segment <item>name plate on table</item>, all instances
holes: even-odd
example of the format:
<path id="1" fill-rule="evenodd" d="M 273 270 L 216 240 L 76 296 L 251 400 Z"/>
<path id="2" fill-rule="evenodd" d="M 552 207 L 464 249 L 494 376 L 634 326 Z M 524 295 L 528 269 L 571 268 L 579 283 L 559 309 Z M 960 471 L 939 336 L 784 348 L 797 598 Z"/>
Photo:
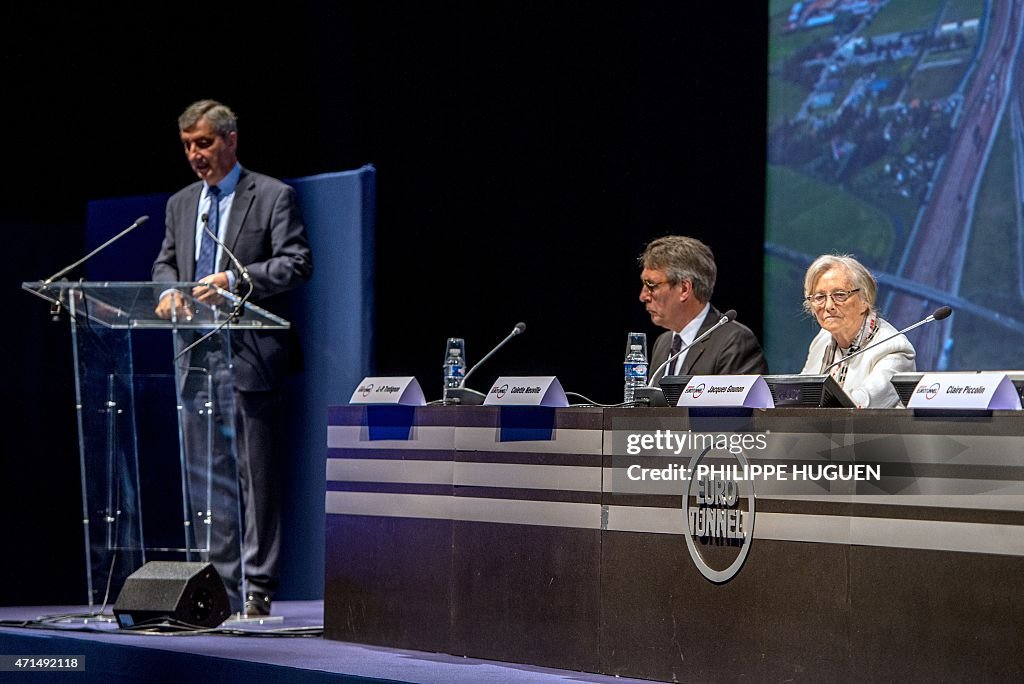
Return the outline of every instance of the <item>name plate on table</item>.
<path id="1" fill-rule="evenodd" d="M 925 373 L 915 388 L 908 404 L 909 409 L 960 409 L 989 410 L 1004 409 L 1017 410 L 1021 409 L 1020 397 L 1012 383 L 1005 373 Z"/>
<path id="2" fill-rule="evenodd" d="M 424 394 L 414 375 L 403 377 L 366 377 L 359 384 L 350 398 L 350 404 L 378 404 L 416 406 L 425 406 Z"/>
<path id="3" fill-rule="evenodd" d="M 684 388 L 676 405 L 680 407 L 721 407 L 744 408 L 774 408 L 774 402 L 768 385 L 760 375 L 707 375 L 705 376 L 693 376 Z"/>
<path id="4" fill-rule="evenodd" d="M 562 407 L 568 406 L 567 398 L 561 385 L 556 376 L 527 376 L 525 377 L 499 377 L 489 390 L 484 401 L 484 406 L 529 406 Z"/>

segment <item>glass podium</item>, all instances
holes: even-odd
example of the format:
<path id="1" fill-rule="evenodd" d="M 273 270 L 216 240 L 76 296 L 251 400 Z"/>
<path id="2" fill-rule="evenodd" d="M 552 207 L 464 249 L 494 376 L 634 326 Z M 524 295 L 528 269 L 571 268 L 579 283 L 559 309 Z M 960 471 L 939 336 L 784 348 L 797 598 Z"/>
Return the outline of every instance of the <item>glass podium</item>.
<path id="1" fill-rule="evenodd" d="M 236 466 L 231 341 L 233 331 L 287 329 L 289 322 L 214 286 L 220 301 L 212 305 L 199 302 L 191 294 L 197 283 L 40 281 L 23 283 L 22 288 L 50 302 L 52 312 L 66 311 L 72 327 L 86 576 L 89 608 L 113 602 L 127 577 L 149 560 L 212 561 L 233 600 L 237 602 L 242 581 L 241 557 L 243 540 Z M 172 289 L 179 294 L 179 305 L 169 312 L 169 320 L 156 316 L 159 298 Z"/>

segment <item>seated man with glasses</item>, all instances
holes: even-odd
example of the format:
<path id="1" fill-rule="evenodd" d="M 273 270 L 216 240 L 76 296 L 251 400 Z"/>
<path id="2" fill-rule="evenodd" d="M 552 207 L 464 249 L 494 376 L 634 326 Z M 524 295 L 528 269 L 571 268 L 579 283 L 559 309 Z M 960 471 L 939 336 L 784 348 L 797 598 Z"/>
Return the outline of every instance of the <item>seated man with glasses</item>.
<path id="1" fill-rule="evenodd" d="M 668 330 L 658 337 L 653 346 L 649 366 L 655 372 L 673 354 L 690 344 L 701 334 L 718 322 L 723 315 L 710 304 L 718 270 L 710 248 L 698 240 L 682 236 L 665 236 L 649 243 L 640 258 L 642 286 L 639 298 L 654 323 Z M 767 374 L 767 363 L 757 339 L 750 329 L 740 323 L 733 321 L 722 326 L 701 342 L 676 357 L 668 367 L 652 376 L 651 380 L 655 382 L 665 375 L 700 375 Z"/>
<path id="2" fill-rule="evenodd" d="M 832 364 L 878 340 L 882 340 L 896 333 L 896 329 L 880 317 L 875 309 L 877 286 L 873 275 L 852 256 L 824 255 L 817 258 L 806 271 L 804 286 L 804 309 L 812 314 L 822 329 L 812 341 L 802 374 L 821 374 Z M 899 406 L 899 397 L 889 381 L 895 373 L 915 371 L 915 350 L 905 335 L 899 335 L 882 344 L 834 367 L 829 371 L 858 407 L 884 408 Z"/>

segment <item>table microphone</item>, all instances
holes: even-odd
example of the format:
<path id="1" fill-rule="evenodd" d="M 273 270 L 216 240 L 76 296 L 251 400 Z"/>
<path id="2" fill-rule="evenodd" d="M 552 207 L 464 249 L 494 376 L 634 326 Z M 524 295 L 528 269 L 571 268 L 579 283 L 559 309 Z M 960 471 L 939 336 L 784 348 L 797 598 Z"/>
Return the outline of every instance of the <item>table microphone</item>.
<path id="1" fill-rule="evenodd" d="M 872 343 L 867 346 L 852 353 L 829 365 L 821 371 L 820 375 L 827 375 L 831 369 L 868 350 L 927 323 L 947 318 L 952 312 L 951 306 L 943 306 L 936 309 L 932 314 L 918 322 L 883 339 Z"/>
<path id="2" fill-rule="evenodd" d="M 735 309 L 730 309 L 721 316 L 717 323 L 693 340 L 690 344 L 686 345 L 660 365 L 651 375 L 648 386 L 634 390 L 634 401 L 640 403 L 646 403 L 651 406 L 658 407 L 668 406 L 664 396 L 663 390 L 659 387 L 654 386 L 654 381 L 658 373 L 663 370 L 680 355 L 708 337 L 721 326 L 735 320 L 737 313 Z"/>
<path id="3" fill-rule="evenodd" d="M 476 363 L 463 377 L 458 387 L 447 389 L 447 396 L 451 404 L 478 405 L 483 403 L 485 395 L 464 386 L 471 374 L 512 338 L 521 334 L 525 331 L 527 325 L 523 322 L 518 322 L 510 333 L 489 352 Z"/>

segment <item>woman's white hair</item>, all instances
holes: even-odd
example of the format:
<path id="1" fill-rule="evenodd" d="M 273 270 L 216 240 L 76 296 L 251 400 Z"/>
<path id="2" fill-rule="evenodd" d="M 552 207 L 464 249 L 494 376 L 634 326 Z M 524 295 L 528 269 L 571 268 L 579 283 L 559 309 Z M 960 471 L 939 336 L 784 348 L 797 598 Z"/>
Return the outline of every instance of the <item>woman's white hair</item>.
<path id="1" fill-rule="evenodd" d="M 811 303 L 807 298 L 814 294 L 812 289 L 819 278 L 825 273 L 836 268 L 842 268 L 850 275 L 854 288 L 859 289 L 859 293 L 867 304 L 870 311 L 874 312 L 876 307 L 877 285 L 875 278 L 867 268 L 851 255 L 823 255 L 815 259 L 806 272 L 804 280 L 804 308 L 809 314 L 811 310 Z"/>

